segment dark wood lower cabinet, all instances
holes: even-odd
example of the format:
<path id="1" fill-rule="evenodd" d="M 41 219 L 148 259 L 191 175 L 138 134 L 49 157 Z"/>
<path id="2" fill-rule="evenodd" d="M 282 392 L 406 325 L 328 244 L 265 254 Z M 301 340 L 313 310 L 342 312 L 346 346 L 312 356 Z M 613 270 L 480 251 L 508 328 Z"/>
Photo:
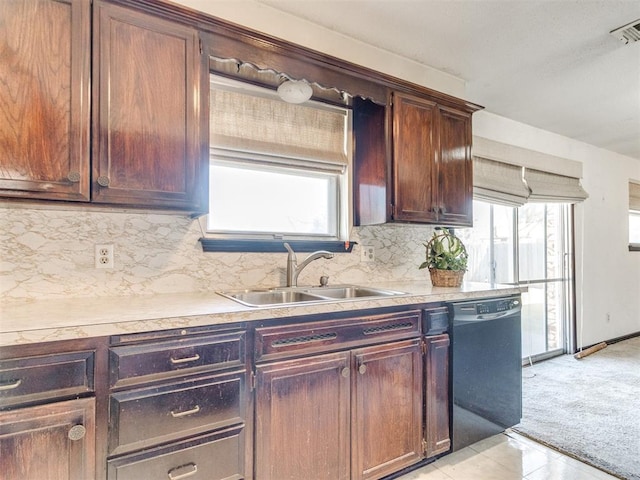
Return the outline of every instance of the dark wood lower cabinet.
<path id="1" fill-rule="evenodd" d="M 379 479 L 422 460 L 422 351 L 420 339 L 413 339 L 335 353 L 305 357 L 259 365 L 256 370 L 256 416 L 255 471 L 257 480 L 288 480 L 311 479 L 316 480 Z"/>
<path id="2" fill-rule="evenodd" d="M 449 353 L 450 339 L 448 333 L 425 337 L 426 348 L 425 363 L 425 405 L 426 409 L 425 416 L 426 421 L 425 434 L 425 456 L 429 458 L 448 451 L 451 447 L 449 419 Z"/>
<path id="3" fill-rule="evenodd" d="M 95 398 L 86 398 L 0 412 L 0 478 L 5 480 L 86 480 L 95 478 Z"/>
<path id="4" fill-rule="evenodd" d="M 349 424 L 350 384 L 349 352 L 321 355 L 258 366 L 256 370 L 256 408 L 255 479 L 260 480 L 349 480 Z"/>
<path id="5" fill-rule="evenodd" d="M 353 352 L 354 362 L 354 390 L 352 398 L 352 479 L 378 479 L 422 460 L 422 349 L 419 339 L 358 349 Z"/>

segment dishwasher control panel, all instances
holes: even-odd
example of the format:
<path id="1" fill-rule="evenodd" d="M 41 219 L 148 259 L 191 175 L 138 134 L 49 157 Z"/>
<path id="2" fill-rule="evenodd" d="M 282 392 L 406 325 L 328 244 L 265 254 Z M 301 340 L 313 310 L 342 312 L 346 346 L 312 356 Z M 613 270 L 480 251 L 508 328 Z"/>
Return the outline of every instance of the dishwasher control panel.
<path id="1" fill-rule="evenodd" d="M 513 296 L 515 297 L 498 298 L 464 302 L 456 302 L 451 304 L 454 317 L 461 318 L 476 317 L 481 319 L 485 316 L 511 314 L 518 313 L 521 309 L 521 301 L 519 296 Z"/>

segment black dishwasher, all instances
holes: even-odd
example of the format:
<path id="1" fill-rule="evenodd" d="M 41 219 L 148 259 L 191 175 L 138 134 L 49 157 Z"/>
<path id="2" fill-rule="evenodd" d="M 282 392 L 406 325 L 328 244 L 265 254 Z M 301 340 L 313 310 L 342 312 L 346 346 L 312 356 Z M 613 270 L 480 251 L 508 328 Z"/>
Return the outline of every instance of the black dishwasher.
<path id="1" fill-rule="evenodd" d="M 520 422 L 522 409 L 521 296 L 516 296 L 450 303 L 449 307 L 451 323 L 452 359 L 452 442 L 454 451 L 500 432 Z"/>

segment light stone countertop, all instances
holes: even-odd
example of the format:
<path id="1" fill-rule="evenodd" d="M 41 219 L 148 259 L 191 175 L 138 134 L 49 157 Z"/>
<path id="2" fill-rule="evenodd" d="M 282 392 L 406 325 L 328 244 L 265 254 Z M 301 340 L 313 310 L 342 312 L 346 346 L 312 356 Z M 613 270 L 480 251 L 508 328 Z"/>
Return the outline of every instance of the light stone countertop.
<path id="1" fill-rule="evenodd" d="M 290 317 L 297 316 L 435 302 L 485 298 L 520 293 L 527 290 L 513 286 L 466 283 L 460 288 L 432 287 L 429 282 L 378 282 L 370 286 L 405 292 L 405 295 L 389 297 L 353 299 L 270 307 L 248 307 L 212 292 L 113 297 L 91 297 L 12 302 L 2 304 L 0 312 L 0 346 L 162 330 Z"/>

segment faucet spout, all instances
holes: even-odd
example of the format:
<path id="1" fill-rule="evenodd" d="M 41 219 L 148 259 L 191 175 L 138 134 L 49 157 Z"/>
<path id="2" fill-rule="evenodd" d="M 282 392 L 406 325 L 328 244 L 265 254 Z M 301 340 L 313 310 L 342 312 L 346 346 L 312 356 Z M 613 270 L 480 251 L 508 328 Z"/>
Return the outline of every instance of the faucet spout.
<path id="1" fill-rule="evenodd" d="M 284 241 L 284 245 L 288 252 L 287 263 L 287 287 L 297 286 L 297 280 L 300 273 L 305 267 L 313 261 L 322 258 L 331 259 L 334 255 L 333 253 L 323 250 L 313 252 L 298 265 L 296 254 L 288 243 Z"/>

